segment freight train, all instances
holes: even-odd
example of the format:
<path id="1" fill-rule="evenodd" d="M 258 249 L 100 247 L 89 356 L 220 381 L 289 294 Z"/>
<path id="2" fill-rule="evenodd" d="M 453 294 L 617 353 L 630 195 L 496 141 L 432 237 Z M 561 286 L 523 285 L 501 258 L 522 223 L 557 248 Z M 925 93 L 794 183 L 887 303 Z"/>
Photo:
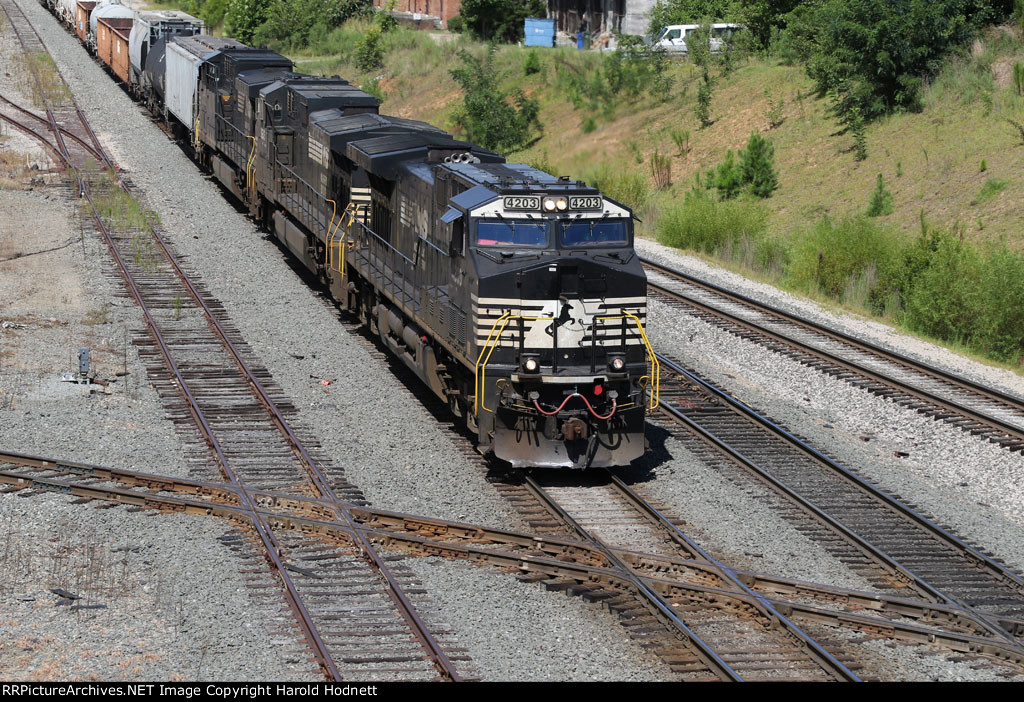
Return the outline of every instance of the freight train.
<path id="1" fill-rule="evenodd" d="M 45 0 L 74 30 L 130 92 L 176 131 L 200 166 L 215 176 L 319 281 L 340 306 L 353 312 L 477 435 L 478 448 L 518 467 L 626 466 L 645 453 L 645 416 L 658 402 L 658 364 L 645 333 L 647 277 L 633 248 L 633 217 L 630 209 L 583 183 L 518 164 L 425 123 L 379 114 L 377 99 L 340 78 L 300 75 L 288 59 L 274 52 L 206 34 L 201 21 L 176 11 L 126 13 L 118 3 L 63 0 Z"/>

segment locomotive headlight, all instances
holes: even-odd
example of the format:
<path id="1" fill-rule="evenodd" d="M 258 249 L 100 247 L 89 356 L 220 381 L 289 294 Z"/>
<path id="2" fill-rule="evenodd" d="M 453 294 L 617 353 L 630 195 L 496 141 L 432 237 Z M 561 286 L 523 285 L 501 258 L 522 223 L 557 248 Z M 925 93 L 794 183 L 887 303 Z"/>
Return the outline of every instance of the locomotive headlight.
<path id="1" fill-rule="evenodd" d="M 543 207 L 546 212 L 554 212 L 557 206 L 555 198 L 545 198 L 543 203 Z"/>
<path id="2" fill-rule="evenodd" d="M 609 366 L 612 371 L 617 372 L 623 372 L 625 368 L 625 361 L 624 357 L 620 356 L 612 356 L 609 361 Z"/>
<path id="3" fill-rule="evenodd" d="M 522 364 L 523 371 L 530 373 L 534 373 L 538 372 L 539 368 L 539 362 L 538 358 L 531 356 L 525 358 Z"/>
<path id="4" fill-rule="evenodd" d="M 566 198 L 559 198 L 556 202 L 556 206 L 558 211 L 564 211 L 567 209 L 568 205 Z"/>

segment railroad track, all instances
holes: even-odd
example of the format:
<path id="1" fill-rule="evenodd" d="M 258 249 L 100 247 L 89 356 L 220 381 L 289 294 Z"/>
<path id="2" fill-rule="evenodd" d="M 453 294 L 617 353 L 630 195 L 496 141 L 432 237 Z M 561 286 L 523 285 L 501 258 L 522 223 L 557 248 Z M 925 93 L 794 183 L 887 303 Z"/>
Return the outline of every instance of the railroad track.
<path id="1" fill-rule="evenodd" d="M 911 589 L 925 599 L 961 607 L 992 633 L 1019 647 L 1024 643 L 1018 621 L 1024 618 L 1024 578 L 987 554 L 973 548 L 920 513 L 869 483 L 764 417 L 710 385 L 668 357 L 659 357 L 666 380 L 662 385 L 661 404 L 663 415 L 695 436 L 737 468 L 788 503 L 790 509 L 783 515 L 797 522 L 800 530 L 883 588 Z"/>
<path id="2" fill-rule="evenodd" d="M 778 632 L 766 633 L 758 616 L 758 608 L 771 607 L 805 626 L 857 632 L 1006 663 L 1019 671 L 1024 665 L 1024 654 L 991 637 L 957 607 L 806 583 L 743 571 L 732 571 L 732 578 L 723 577 L 723 566 L 707 560 L 683 536 L 680 557 L 599 545 L 592 539 L 561 539 L 361 507 L 353 510 L 354 523 L 365 538 L 384 548 L 420 556 L 440 556 L 494 565 L 605 606 L 620 613 L 625 623 L 644 644 L 661 650 L 684 679 L 706 679 L 710 669 L 691 652 L 667 641 L 631 592 L 633 577 L 621 568 L 626 567 L 697 626 L 714 628 L 720 645 L 739 638 L 746 647 L 729 654 L 748 675 L 765 675 L 765 663 L 806 665 L 806 656 L 778 643 Z M 73 497 L 76 503 L 98 502 L 144 508 L 218 516 L 247 528 L 255 517 L 233 486 L 123 470 L 0 451 L 0 492 L 25 496 L 55 492 Z M 334 549 L 356 541 L 350 526 L 331 519 L 329 502 L 321 498 L 255 491 L 257 510 L 292 547 L 285 567 L 299 575 L 326 560 L 345 570 L 352 563 Z M 253 534 L 240 528 L 238 534 L 225 537 L 225 543 L 235 549 Z M 321 594 L 334 585 L 323 576 L 311 580 Z M 268 572 L 251 576 L 263 593 L 267 591 Z M 737 578 L 750 589 L 744 592 L 734 584 Z M 752 640 L 762 644 L 759 652 L 748 645 Z M 653 524 L 660 518 L 655 514 L 647 515 Z M 732 625 L 731 637 L 721 627 Z M 773 680 L 782 676 L 769 672 Z"/>
<path id="3" fill-rule="evenodd" d="M 999 391 L 817 323 L 644 258 L 649 290 L 656 296 L 732 333 L 786 355 L 806 365 L 937 420 L 951 424 L 1011 451 L 1024 452 L 1024 399 Z"/>
<path id="4" fill-rule="evenodd" d="M 250 507 L 252 529 L 318 666 L 333 680 L 376 674 L 386 669 L 392 679 L 461 679 L 461 675 L 384 558 L 360 532 L 337 556 L 351 567 L 359 560 L 367 570 L 361 590 L 347 590 L 327 560 L 296 570 L 287 568 L 288 534 L 280 534 L 255 508 L 255 490 L 269 489 L 321 496 L 336 519 L 351 523 L 351 507 L 363 500 L 357 490 L 345 481 L 341 472 L 316 455 L 316 445 L 290 422 L 292 411 L 263 368 L 259 369 L 220 306 L 185 273 L 155 223 L 130 199 L 128 186 L 117 178 L 110 162 L 55 66 L 51 69 L 40 57 L 49 56 L 40 37 L 14 0 L 2 0 L 2 6 L 29 59 L 53 139 L 46 142 L 74 178 L 85 207 L 108 246 L 129 295 L 138 303 L 146 323 L 146 336 L 135 342 L 177 427 L 190 438 L 193 473 L 200 475 L 214 465 L 220 478 L 235 489 L 240 503 Z M 390 620 L 389 626 L 339 614 L 345 605 L 308 597 L 309 581 L 329 579 L 337 596 L 357 595 L 353 613 L 367 597 L 380 604 L 375 613 Z M 351 656 L 352 647 L 362 647 L 365 655 Z M 100 215 L 113 211 L 120 215 L 112 218 Z M 69 131 L 79 139 L 64 140 Z M 347 626 L 339 630 L 337 623 L 343 619 Z"/>

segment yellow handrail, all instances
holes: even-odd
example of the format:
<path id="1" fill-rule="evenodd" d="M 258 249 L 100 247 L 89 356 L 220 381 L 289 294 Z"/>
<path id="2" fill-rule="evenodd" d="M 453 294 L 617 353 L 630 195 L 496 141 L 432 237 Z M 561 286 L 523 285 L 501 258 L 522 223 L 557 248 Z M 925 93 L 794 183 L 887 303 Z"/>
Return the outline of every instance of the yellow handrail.
<path id="1" fill-rule="evenodd" d="M 252 148 L 246 164 L 246 184 L 247 192 L 254 189 L 253 177 L 255 168 L 254 168 L 253 164 L 255 160 L 256 144 L 256 138 L 253 136 L 247 136 L 248 139 L 252 140 Z M 250 174 L 250 167 L 252 167 L 252 174 Z"/>
<path id="2" fill-rule="evenodd" d="M 482 402 L 480 396 L 480 390 L 484 383 L 484 378 L 486 370 L 486 366 L 494 349 L 511 317 L 511 313 L 506 312 L 494 322 L 484 346 L 482 347 L 475 366 L 474 409 L 474 415 L 479 417 L 479 409 L 482 405 L 482 408 L 493 413 L 493 410 L 489 410 Z M 494 336 L 494 332 L 500 322 L 502 324 L 494 343 L 491 341 Z"/>
<path id="3" fill-rule="evenodd" d="M 651 403 L 649 407 L 652 410 L 656 408 L 660 402 L 660 364 L 647 336 L 643 326 L 638 317 L 634 314 L 625 311 L 622 315 L 598 317 L 597 320 L 612 320 L 628 318 L 633 320 L 639 331 L 644 344 L 651 361 L 652 370 L 651 375 L 652 385 L 653 391 L 651 395 Z"/>
<path id="4" fill-rule="evenodd" d="M 325 267 L 330 268 L 330 237 L 331 231 L 334 225 L 334 220 L 336 215 L 337 205 L 336 201 L 329 198 L 324 199 L 332 204 L 332 215 L 326 230 L 325 241 L 327 245 L 325 251 Z"/>
<path id="5" fill-rule="evenodd" d="M 194 148 L 197 152 L 200 144 L 199 133 L 199 129 L 200 115 L 197 114 L 194 125 L 194 131 L 193 129 L 194 139 Z"/>

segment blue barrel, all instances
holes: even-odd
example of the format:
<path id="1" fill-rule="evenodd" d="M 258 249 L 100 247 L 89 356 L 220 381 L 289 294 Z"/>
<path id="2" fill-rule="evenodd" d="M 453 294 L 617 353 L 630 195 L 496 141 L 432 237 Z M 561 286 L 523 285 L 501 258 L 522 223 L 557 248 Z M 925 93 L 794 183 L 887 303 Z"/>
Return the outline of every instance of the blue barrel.
<path id="1" fill-rule="evenodd" d="M 525 35 L 524 46 L 538 46 L 553 47 L 555 40 L 555 19 L 525 18 Z"/>

